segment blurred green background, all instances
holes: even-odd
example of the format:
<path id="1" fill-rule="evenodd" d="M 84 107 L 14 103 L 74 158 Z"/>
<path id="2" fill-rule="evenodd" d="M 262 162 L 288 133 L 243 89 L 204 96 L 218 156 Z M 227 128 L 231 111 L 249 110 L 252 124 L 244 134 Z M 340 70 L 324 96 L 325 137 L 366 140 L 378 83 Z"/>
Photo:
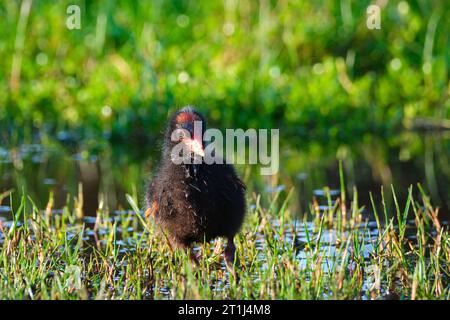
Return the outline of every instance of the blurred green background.
<path id="1" fill-rule="evenodd" d="M 449 130 L 450 107 L 448 66 L 450 62 L 450 3 L 446 0 L 388 1 L 268 1 L 56 1 L 7 0 L 0 2 L 0 151 L 1 189 L 22 187 L 46 200 L 49 191 L 41 185 L 76 191 L 76 183 L 84 174 L 79 163 L 75 169 L 48 150 L 62 147 L 67 155 L 65 159 L 101 163 L 91 168 L 99 177 L 93 193 L 122 194 L 137 185 L 139 190 L 153 166 L 145 159 L 158 157 L 161 133 L 169 113 L 186 104 L 193 104 L 206 115 L 210 126 L 221 128 L 280 128 L 282 168 L 279 176 L 269 183 L 298 187 L 298 193 L 310 196 L 313 190 L 327 184 L 336 185 L 338 179 L 337 162 L 342 159 L 348 184 L 377 192 L 380 185 L 397 184 L 405 194 L 408 184 L 422 182 L 438 205 L 449 208 L 450 156 Z M 381 30 L 371 30 L 366 26 L 367 8 L 372 3 L 381 7 Z M 81 7 L 81 30 L 68 30 L 66 8 L 73 3 Z M 43 151 L 23 150 L 23 145 L 43 145 Z M 28 153 L 35 165 L 20 165 Z M 34 163 L 36 153 L 44 157 Z M 66 185 L 72 179 L 72 188 Z"/>

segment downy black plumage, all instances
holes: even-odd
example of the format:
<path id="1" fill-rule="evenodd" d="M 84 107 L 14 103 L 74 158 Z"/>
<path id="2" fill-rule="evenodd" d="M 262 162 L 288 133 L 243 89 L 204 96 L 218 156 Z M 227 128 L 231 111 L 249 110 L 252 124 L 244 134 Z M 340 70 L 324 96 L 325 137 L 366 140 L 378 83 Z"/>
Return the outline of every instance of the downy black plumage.
<path id="1" fill-rule="evenodd" d="M 161 161 L 157 171 L 147 189 L 146 199 L 147 203 L 147 215 L 153 216 L 155 220 L 166 232 L 171 243 L 182 248 L 190 248 L 193 243 L 198 242 L 208 241 L 217 237 L 224 237 L 229 240 L 225 251 L 225 258 L 228 265 L 234 261 L 235 251 L 233 239 L 239 230 L 243 221 L 246 209 L 245 198 L 245 185 L 238 177 L 232 165 L 224 163 L 207 164 L 203 160 L 198 164 L 175 164 L 171 159 L 172 148 L 177 144 L 184 141 L 192 142 L 198 141 L 197 148 L 204 150 L 203 134 L 206 128 L 206 123 L 202 115 L 191 107 L 185 107 L 172 116 L 166 130 Z M 190 139 L 172 141 L 171 135 L 175 129 L 183 129 L 189 132 Z M 194 121 L 201 121 L 203 131 L 201 137 L 196 137 L 193 129 Z"/>

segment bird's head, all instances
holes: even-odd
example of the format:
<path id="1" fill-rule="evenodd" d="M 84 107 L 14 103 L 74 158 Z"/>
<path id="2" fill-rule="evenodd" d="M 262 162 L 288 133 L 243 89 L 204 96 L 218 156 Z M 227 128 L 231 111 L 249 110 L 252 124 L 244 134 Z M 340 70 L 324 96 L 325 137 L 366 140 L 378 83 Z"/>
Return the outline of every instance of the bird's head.
<path id="1" fill-rule="evenodd" d="M 183 147 L 190 151 L 193 156 L 205 157 L 203 135 L 206 129 L 206 124 L 203 116 L 192 107 L 187 106 L 175 113 L 171 118 L 166 134 L 166 144 L 172 148 L 176 145 L 182 144 Z"/>

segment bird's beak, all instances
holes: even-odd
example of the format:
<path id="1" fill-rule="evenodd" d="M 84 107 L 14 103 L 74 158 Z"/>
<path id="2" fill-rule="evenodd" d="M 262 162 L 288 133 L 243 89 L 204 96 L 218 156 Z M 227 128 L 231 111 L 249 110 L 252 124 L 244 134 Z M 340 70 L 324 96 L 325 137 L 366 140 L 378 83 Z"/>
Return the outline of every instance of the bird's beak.
<path id="1" fill-rule="evenodd" d="M 187 138 L 183 140 L 184 142 L 188 147 L 190 151 L 204 158 L 205 154 L 202 144 L 198 139 L 193 139 Z"/>

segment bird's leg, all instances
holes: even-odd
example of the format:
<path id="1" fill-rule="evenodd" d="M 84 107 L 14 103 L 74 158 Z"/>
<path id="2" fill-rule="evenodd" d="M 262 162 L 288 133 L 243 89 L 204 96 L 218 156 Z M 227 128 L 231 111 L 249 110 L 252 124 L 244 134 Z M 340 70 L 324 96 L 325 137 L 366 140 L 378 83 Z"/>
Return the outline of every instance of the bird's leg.
<path id="1" fill-rule="evenodd" d="M 239 264 L 238 258 L 237 257 L 235 253 L 236 253 L 236 248 L 234 244 L 233 237 L 228 237 L 228 242 L 224 252 L 225 260 L 228 267 L 232 267 L 235 264 Z M 236 261 L 235 259 L 236 257 Z"/>
<path id="2" fill-rule="evenodd" d="M 215 254 L 213 255 L 220 255 L 222 252 L 222 240 L 220 237 L 219 240 L 216 242 L 213 253 Z"/>
<path id="3" fill-rule="evenodd" d="M 199 258 L 200 256 L 194 253 L 193 249 L 192 247 L 188 247 L 189 257 L 191 262 L 195 264 L 194 265 L 198 266 L 200 265 Z"/>

